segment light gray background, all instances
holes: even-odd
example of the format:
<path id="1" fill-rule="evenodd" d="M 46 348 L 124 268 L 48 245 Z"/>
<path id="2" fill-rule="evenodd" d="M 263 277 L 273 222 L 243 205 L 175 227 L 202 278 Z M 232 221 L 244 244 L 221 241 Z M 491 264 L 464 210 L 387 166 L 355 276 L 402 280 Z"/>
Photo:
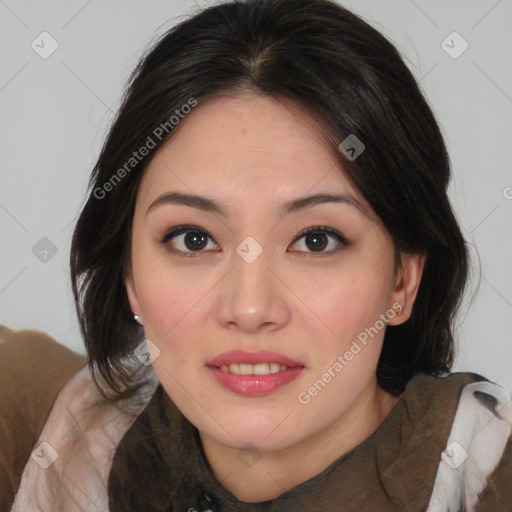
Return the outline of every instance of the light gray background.
<path id="1" fill-rule="evenodd" d="M 0 256 L 0 323 L 16 329 L 33 328 L 44 330 L 71 349 L 84 354 L 70 290 L 68 259 L 72 231 L 77 213 L 84 201 L 87 182 L 105 134 L 120 100 L 122 88 L 147 44 L 207 0 L 128 1 L 85 0 L 75 1 L 41 1 L 0 0 L 0 48 L 2 65 L 0 69 L 1 149 L 0 216 L 1 249 Z M 394 42 L 419 81 L 438 119 L 447 142 L 454 170 L 450 192 L 454 207 L 473 249 L 474 277 L 482 275 L 481 286 L 471 306 L 466 305 L 459 320 L 456 371 L 475 371 L 512 388 L 512 174 L 511 170 L 512 116 L 512 0 L 346 0 L 341 3 L 359 14 Z M 58 49 L 45 60 L 30 47 L 33 41 L 42 46 L 40 34 L 46 30 L 58 43 Z M 49 238 L 58 251 L 45 262 L 34 255 L 33 248 L 43 236 Z M 466 51 L 455 59 L 447 53 L 458 54 L 465 43 L 457 36 L 449 36 L 456 30 L 469 45 Z M 474 278 L 467 298 L 477 285 Z"/>

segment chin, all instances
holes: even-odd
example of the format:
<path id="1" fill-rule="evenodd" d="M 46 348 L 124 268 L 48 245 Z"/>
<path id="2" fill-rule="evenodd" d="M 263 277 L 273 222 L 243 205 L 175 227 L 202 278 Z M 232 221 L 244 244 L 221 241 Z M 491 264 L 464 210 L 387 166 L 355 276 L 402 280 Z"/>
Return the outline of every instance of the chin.
<path id="1" fill-rule="evenodd" d="M 299 441 L 294 434 L 293 431 L 299 432 L 304 433 L 304 428 L 298 429 L 294 424 L 291 432 L 289 426 L 286 430 L 276 427 L 284 420 L 281 414 L 278 418 L 269 418 L 262 422 L 256 420 L 250 423 L 247 422 L 247 418 L 225 416 L 225 421 L 222 425 L 227 429 L 225 430 L 216 423 L 212 423 L 210 418 L 204 418 L 205 424 L 198 424 L 197 428 L 204 433 L 219 443 L 234 449 L 243 449 L 248 444 L 254 445 L 259 451 L 276 451 L 285 449 Z"/>

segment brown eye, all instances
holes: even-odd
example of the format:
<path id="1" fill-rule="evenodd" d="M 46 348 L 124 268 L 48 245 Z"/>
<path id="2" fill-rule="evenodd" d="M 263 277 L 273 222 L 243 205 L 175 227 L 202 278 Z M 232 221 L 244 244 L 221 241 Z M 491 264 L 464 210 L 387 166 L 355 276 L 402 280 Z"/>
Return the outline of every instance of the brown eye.
<path id="1" fill-rule="evenodd" d="M 350 245 L 349 241 L 339 232 L 323 226 L 314 227 L 308 228 L 300 233 L 295 239 L 294 244 L 295 245 L 304 238 L 303 243 L 306 249 L 298 251 L 311 254 L 315 256 L 326 256 L 336 252 L 346 246 Z M 326 247 L 330 247 L 330 249 L 326 251 Z"/>
<path id="2" fill-rule="evenodd" d="M 160 241 L 170 252 L 180 254 L 189 257 L 193 257 L 205 251 L 204 250 L 208 245 L 208 240 L 212 239 L 205 231 L 193 226 L 181 226 L 166 232 Z"/>
<path id="3" fill-rule="evenodd" d="M 319 251 L 323 250 L 327 246 L 329 242 L 328 237 L 325 233 L 308 233 L 304 238 L 306 246 L 314 251 Z"/>
<path id="4" fill-rule="evenodd" d="M 187 257 L 194 257 L 199 256 L 208 249 L 208 241 L 210 240 L 214 246 L 209 249 L 219 249 L 211 237 L 206 231 L 194 226 L 180 226 L 167 231 L 161 239 L 160 243 L 166 246 L 167 250 L 172 253 Z M 328 256 L 338 251 L 344 247 L 351 244 L 342 234 L 335 230 L 322 226 L 308 228 L 300 233 L 294 240 L 293 245 L 297 245 L 300 241 L 304 244 L 305 248 L 294 251 L 314 256 Z"/>

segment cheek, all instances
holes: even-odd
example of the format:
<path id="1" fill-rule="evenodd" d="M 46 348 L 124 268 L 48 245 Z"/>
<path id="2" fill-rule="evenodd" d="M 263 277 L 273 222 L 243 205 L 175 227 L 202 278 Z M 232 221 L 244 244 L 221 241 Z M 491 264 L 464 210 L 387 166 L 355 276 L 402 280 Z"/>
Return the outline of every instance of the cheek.
<path id="1" fill-rule="evenodd" d="M 178 345 L 172 341 L 178 339 L 197 339 L 201 323 L 198 317 L 199 308 L 204 307 L 205 302 L 198 299 L 205 293 L 200 290 L 189 290 L 194 288 L 191 282 L 181 284 L 179 279 L 173 279 L 169 276 L 159 278 L 155 275 L 156 279 L 148 278 L 140 288 L 139 295 L 141 299 L 141 309 L 143 313 L 145 330 L 148 338 L 152 337 L 167 348 L 173 345 Z"/>
<path id="2" fill-rule="evenodd" d="M 145 334 L 158 348 L 160 352 L 153 365 L 158 377 L 165 385 L 167 392 L 181 403 L 180 398 L 183 390 L 179 383 L 188 382 L 190 386 L 197 381 L 199 369 L 205 361 L 204 347 L 212 333 L 204 329 L 214 313 L 211 297 L 208 293 L 216 282 L 205 279 L 203 274 L 182 267 L 173 269 L 167 265 L 159 268 L 155 265 L 141 269 L 138 275 L 138 294 L 144 321 Z"/>
<path id="3" fill-rule="evenodd" d="M 390 292 L 390 282 L 393 269 L 388 260 L 384 262 L 369 258 L 355 258 L 356 262 L 349 263 L 336 274 L 337 278 L 323 280 L 322 285 L 310 290 L 310 308 L 321 321 L 322 334 L 318 334 L 318 361 L 323 366 L 329 366 L 335 356 L 343 354 L 352 347 L 352 341 L 357 340 L 361 349 L 359 353 L 356 345 L 352 350 L 357 353 L 356 359 L 370 363 L 378 359 L 385 328 L 380 316 L 387 311 Z"/>
<path id="4" fill-rule="evenodd" d="M 173 266 L 169 256 L 152 242 L 148 240 L 138 246 L 133 255 L 133 272 L 136 285 L 138 299 L 143 316 L 146 335 L 162 341 L 168 338 L 172 338 L 172 332 L 180 327 L 181 322 L 187 318 L 203 293 L 201 283 L 195 282 L 191 269 L 184 266 Z"/>
<path id="5" fill-rule="evenodd" d="M 154 370 L 167 392 L 181 409 L 187 410 L 187 400 L 191 397 L 182 389 L 187 388 L 194 388 L 198 378 L 198 365 L 202 364 L 204 356 L 201 350 L 201 343 L 198 343 L 204 333 L 201 327 L 205 323 L 199 318 L 198 311 L 205 304 L 197 301 L 205 292 L 194 287 L 190 281 L 184 282 L 174 274 L 152 271 L 147 274 L 141 282 L 139 293 L 141 300 L 144 322 L 145 335 L 157 346 L 160 352 L 158 356 L 153 362 Z M 196 393 L 197 398 L 201 393 Z"/>

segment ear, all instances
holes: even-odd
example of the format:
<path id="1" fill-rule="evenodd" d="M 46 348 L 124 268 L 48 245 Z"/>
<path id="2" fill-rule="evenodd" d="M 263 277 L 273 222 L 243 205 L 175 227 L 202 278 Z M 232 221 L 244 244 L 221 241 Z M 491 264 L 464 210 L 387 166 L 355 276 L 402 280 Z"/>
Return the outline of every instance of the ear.
<path id="1" fill-rule="evenodd" d="M 413 305 L 415 301 L 420 284 L 426 259 L 426 254 L 417 254 L 401 253 L 401 261 L 395 275 L 395 284 L 390 299 L 390 306 L 396 311 L 396 315 L 388 320 L 388 325 L 398 325 L 408 320 L 412 312 Z"/>
<path id="2" fill-rule="evenodd" d="M 125 278 L 124 282 L 130 307 L 133 313 L 140 315 L 140 308 L 139 303 L 135 289 L 131 273 Z"/>

